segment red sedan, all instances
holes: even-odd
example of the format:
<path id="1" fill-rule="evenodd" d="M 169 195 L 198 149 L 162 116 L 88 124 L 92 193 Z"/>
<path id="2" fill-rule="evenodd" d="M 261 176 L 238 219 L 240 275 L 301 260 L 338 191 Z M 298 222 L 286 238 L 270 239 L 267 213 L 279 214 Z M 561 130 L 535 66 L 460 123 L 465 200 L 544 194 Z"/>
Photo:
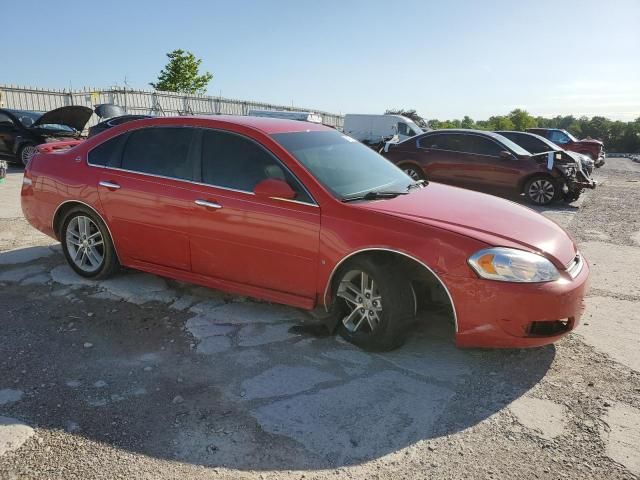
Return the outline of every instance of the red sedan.
<path id="1" fill-rule="evenodd" d="M 492 196 L 434 183 L 416 182 L 377 153 L 333 129 L 304 122 L 263 118 L 221 116 L 146 119 L 123 124 L 66 149 L 44 148 L 25 169 L 22 197 L 23 213 L 33 226 L 60 241 L 69 264 L 81 276 L 98 279 L 112 275 L 120 265 L 214 288 L 307 309 L 324 308 L 341 335 L 363 348 L 382 350 L 400 346 L 418 310 L 444 304 L 455 324 L 455 339 L 459 346 L 498 347 L 524 347 L 548 344 L 574 328 L 581 314 L 589 269 L 569 235 L 555 223 L 525 207 Z"/>

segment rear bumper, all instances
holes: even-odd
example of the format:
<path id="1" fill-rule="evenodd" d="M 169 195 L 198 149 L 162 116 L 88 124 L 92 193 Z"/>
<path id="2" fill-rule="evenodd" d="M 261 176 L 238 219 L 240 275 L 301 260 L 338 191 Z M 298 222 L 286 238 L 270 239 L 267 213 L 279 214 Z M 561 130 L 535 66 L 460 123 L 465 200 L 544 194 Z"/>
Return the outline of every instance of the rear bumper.
<path id="1" fill-rule="evenodd" d="M 560 279 L 554 282 L 538 284 L 518 284 L 486 280 L 477 278 L 462 278 L 443 275 L 442 279 L 447 286 L 453 300 L 457 315 L 456 336 L 456 344 L 461 347 L 514 348 L 535 347 L 552 343 L 576 328 L 584 310 L 583 300 L 586 293 L 589 270 L 588 264 L 585 260 L 579 273 L 573 279 L 568 273 L 563 272 Z"/>

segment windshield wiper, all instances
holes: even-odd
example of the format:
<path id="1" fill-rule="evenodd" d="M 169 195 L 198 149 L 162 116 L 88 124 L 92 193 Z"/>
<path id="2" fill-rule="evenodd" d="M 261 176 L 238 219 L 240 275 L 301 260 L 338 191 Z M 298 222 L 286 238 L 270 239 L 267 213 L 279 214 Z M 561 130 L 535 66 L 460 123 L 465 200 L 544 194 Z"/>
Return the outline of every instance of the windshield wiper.
<path id="1" fill-rule="evenodd" d="M 404 195 L 408 194 L 408 191 L 370 191 L 365 194 L 343 197 L 341 202 L 347 202 L 361 200 L 372 200 L 394 198 L 399 195 Z"/>

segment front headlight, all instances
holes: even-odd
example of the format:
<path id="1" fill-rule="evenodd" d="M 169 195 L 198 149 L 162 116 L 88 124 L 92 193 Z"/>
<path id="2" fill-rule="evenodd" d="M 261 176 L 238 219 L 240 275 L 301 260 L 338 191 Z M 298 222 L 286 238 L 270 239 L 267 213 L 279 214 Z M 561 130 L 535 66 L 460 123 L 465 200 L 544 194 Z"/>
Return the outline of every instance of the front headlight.
<path id="1" fill-rule="evenodd" d="M 496 247 L 478 251 L 468 259 L 468 263 L 479 276 L 486 279 L 509 282 L 528 283 L 553 281 L 559 278 L 559 273 L 555 266 L 543 256 L 525 251 L 503 247 Z"/>

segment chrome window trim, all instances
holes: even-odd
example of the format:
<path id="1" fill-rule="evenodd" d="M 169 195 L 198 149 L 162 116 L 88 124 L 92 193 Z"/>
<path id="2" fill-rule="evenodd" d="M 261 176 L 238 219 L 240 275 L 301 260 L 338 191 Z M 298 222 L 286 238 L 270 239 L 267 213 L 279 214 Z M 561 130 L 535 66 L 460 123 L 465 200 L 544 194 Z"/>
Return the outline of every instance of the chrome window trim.
<path id="1" fill-rule="evenodd" d="M 116 256 L 119 261 L 119 256 L 117 250 L 114 237 L 112 234 L 108 224 L 99 212 L 92 206 L 84 202 L 79 200 L 72 199 L 70 200 L 66 200 L 59 204 L 56 208 L 52 216 L 51 225 L 52 231 L 57 234 L 54 223 L 58 212 L 62 206 L 68 203 L 77 203 L 83 205 L 87 207 L 98 216 L 103 223 L 106 227 L 108 231 Z M 57 239 L 62 242 L 60 238 Z"/>
<path id="2" fill-rule="evenodd" d="M 435 271 L 423 262 L 415 257 L 411 255 L 398 250 L 382 247 L 371 247 L 357 250 L 346 255 L 333 267 L 324 290 L 323 301 L 326 313 L 329 311 L 329 306 L 327 303 L 327 298 L 334 275 L 338 268 L 348 259 L 360 253 L 371 251 L 382 251 L 400 254 L 420 264 L 432 274 L 444 289 L 448 297 L 451 304 L 454 318 L 455 330 L 456 334 L 458 331 L 458 325 L 457 314 L 454 301 L 446 285 L 435 272 Z"/>
<path id="3" fill-rule="evenodd" d="M 144 128 L 191 128 L 215 131 L 237 135 L 254 143 L 263 149 L 288 171 L 302 187 L 314 203 L 293 200 L 283 199 L 275 197 L 270 197 L 275 200 L 286 201 L 303 205 L 319 208 L 319 205 L 307 188 L 275 154 L 261 144 L 250 138 L 238 133 L 226 130 L 215 128 L 198 126 L 182 125 L 178 126 L 164 125 L 155 125 L 140 127 L 124 132 L 108 139 L 107 141 L 114 139 L 119 136 L 128 134 L 132 131 Z M 89 155 L 91 151 L 106 142 L 102 142 L 87 151 L 86 159 L 86 163 L 89 167 L 106 169 L 128 173 L 132 173 L 149 177 L 184 182 L 200 186 L 211 187 L 228 191 L 255 196 L 254 192 L 242 190 L 190 180 L 137 171 L 104 165 L 93 164 L 89 162 Z"/>
<path id="4" fill-rule="evenodd" d="M 451 150 L 445 149 L 424 147 L 420 146 L 420 141 L 427 136 L 417 139 L 417 148 L 423 150 L 431 150 L 447 152 L 463 154 L 472 155 L 494 158 L 500 158 L 499 156 L 493 155 L 482 154 L 471 152 Z M 507 151 L 515 155 L 507 146 L 501 145 L 498 141 L 494 139 L 489 136 L 485 136 L 478 134 L 472 133 L 468 133 L 452 132 L 450 133 L 438 133 L 438 135 L 462 135 L 473 136 L 489 140 Z M 435 132 L 432 136 L 436 136 Z"/>

